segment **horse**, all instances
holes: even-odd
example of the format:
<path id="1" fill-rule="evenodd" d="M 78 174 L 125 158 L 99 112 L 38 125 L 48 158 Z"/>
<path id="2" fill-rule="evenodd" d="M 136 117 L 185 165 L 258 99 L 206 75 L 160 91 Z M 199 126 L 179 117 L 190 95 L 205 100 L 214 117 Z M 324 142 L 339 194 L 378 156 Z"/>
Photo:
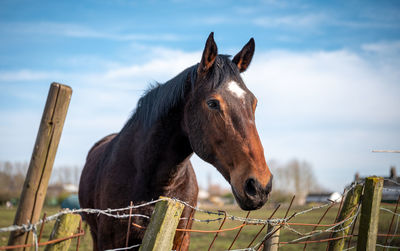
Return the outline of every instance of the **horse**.
<path id="1" fill-rule="evenodd" d="M 240 74 L 248 68 L 254 54 L 255 44 L 253 37 L 232 60 L 230 56 L 219 54 L 212 32 L 206 42 L 200 62 L 188 68 L 166 83 L 153 85 L 138 101 L 136 109 L 119 133 L 109 135 L 100 140 L 90 149 L 81 176 L 79 188 L 79 199 L 81 207 L 101 209 L 126 207 L 131 202 L 136 205 L 157 199 L 161 196 L 172 197 L 184 201 L 193 206 L 197 206 L 198 187 L 195 173 L 190 161 L 191 156 L 195 153 L 203 160 L 213 165 L 230 184 L 234 196 L 239 206 L 244 210 L 254 210 L 263 206 L 266 202 L 272 187 L 272 175 L 265 160 L 263 148 L 255 124 L 256 97 L 245 85 Z M 83 217 L 90 226 L 93 243 L 93 250 L 101 250 L 124 247 L 126 238 L 128 220 L 98 215 L 88 214 Z M 190 239 L 190 235 L 177 232 L 174 238 L 173 249 L 188 250 Z M 144 235 L 144 229 L 132 228 L 129 237 L 129 246 L 140 244 Z M 139 214 L 151 215 L 154 205 L 132 211 Z M 192 221 L 180 220 L 178 228 L 192 228 Z M 145 218 L 134 217 L 134 222 L 146 226 L 150 221 Z M 181 217 L 188 219 L 192 209 L 186 206 Z"/>

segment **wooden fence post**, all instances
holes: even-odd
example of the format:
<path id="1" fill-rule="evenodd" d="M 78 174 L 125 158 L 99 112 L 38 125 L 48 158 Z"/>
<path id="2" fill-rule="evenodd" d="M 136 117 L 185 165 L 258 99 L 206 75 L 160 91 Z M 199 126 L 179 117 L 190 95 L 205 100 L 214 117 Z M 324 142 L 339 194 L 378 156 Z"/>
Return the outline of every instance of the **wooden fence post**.
<path id="1" fill-rule="evenodd" d="M 65 214 L 63 215 L 62 215 L 57 219 L 49 239 L 50 240 L 48 241 L 72 236 L 76 231 L 79 225 L 80 219 L 81 221 L 81 216 L 78 214 Z M 52 244 L 47 245 L 45 249 L 45 251 L 67 251 L 69 247 L 72 240 L 68 238 L 68 240 L 63 241 Z"/>
<path id="2" fill-rule="evenodd" d="M 359 204 L 363 189 L 363 185 L 360 184 L 355 186 L 352 190 L 347 193 L 346 197 L 339 215 L 337 222 L 340 222 L 346 219 L 355 215 L 357 211 L 357 205 Z M 342 250 L 344 246 L 345 242 L 344 238 L 329 242 L 329 246 L 328 251 L 335 251 Z M 353 220 L 349 220 L 338 226 L 338 228 L 347 228 L 342 231 L 336 232 L 335 231 L 332 237 L 335 238 L 345 236 L 348 234 L 350 228 L 348 227 Z"/>
<path id="3" fill-rule="evenodd" d="M 62 130 L 66 116 L 72 93 L 72 89 L 68 86 L 56 83 L 52 83 L 49 92 L 40 125 L 24 185 L 20 198 L 20 201 L 14 221 L 15 226 L 30 223 L 38 222 L 43 205 L 47 189 L 48 183 L 51 173 Z M 15 231 L 10 234 L 8 245 L 28 244 L 32 242 L 32 233 L 26 233 L 22 231 Z M 16 250 L 24 250 L 22 248 Z"/>
<path id="4" fill-rule="evenodd" d="M 359 226 L 357 246 L 357 250 L 364 250 L 371 251 L 376 249 L 377 231 L 378 231 L 379 213 L 382 194 L 383 182 L 383 177 L 368 177 L 365 181 L 364 194 L 362 200 L 362 204 L 360 222 Z"/>
<path id="5" fill-rule="evenodd" d="M 161 198 L 168 199 L 157 202 L 149 224 L 145 233 L 142 243 L 139 250 L 146 251 L 171 250 L 173 245 L 173 241 L 175 234 L 176 229 L 180 219 L 182 212 L 184 208 L 184 205 L 178 202 L 168 198 L 164 197 L 159 197 Z"/>
<path id="6" fill-rule="evenodd" d="M 277 229 L 281 227 L 279 226 L 273 226 L 270 224 L 268 224 L 268 226 L 267 233 L 271 233 L 274 232 L 266 241 L 265 239 L 263 251 L 278 251 L 279 245 L 279 241 L 280 229 Z"/>

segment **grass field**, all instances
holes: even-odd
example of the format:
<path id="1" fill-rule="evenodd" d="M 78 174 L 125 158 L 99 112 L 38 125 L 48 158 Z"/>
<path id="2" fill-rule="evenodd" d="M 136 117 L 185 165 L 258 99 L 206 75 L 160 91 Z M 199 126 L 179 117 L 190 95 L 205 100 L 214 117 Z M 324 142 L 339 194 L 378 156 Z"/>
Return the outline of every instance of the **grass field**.
<path id="1" fill-rule="evenodd" d="M 191 233 L 191 241 L 190 250 L 207 250 L 215 234 L 207 233 Z M 233 248 L 233 249 L 246 248 L 255 235 L 262 226 L 249 225 L 244 227 Z M 238 230 L 233 231 L 220 233 L 219 236 L 213 246 L 213 250 L 227 250 Z M 315 223 L 318 221 L 325 209 L 320 209 L 296 217 L 290 222 Z M 0 227 L 4 227 L 12 224 L 15 213 L 15 209 L 0 208 Z M 387 233 L 392 215 L 381 210 L 379 222 L 379 233 Z M 200 223 L 196 222 L 192 229 L 211 230 L 217 230 L 221 222 Z M 252 218 L 267 219 L 272 212 L 273 208 L 264 208 L 253 212 L 249 215 Z M 89 233 L 89 229 L 86 229 L 86 233 L 81 242 L 80 250 L 91 250 L 91 238 Z M 280 236 L 280 241 L 288 241 L 301 237 L 287 230 L 282 230 Z M 305 244 L 288 244 L 280 246 L 280 250 L 302 250 Z M 322 223 L 332 223 L 336 216 L 337 208 L 333 207 L 326 216 Z M 247 213 L 237 208 L 226 209 L 227 213 L 232 215 L 245 217 Z M 326 244 L 317 243 L 307 245 L 307 250 L 326 250 Z M 54 223 L 50 223 L 45 225 L 42 241 L 47 241 Z M 211 219 L 219 216 L 211 215 L 197 212 L 194 217 L 198 219 Z M 0 233 L 0 247 L 7 244 L 9 233 Z M 240 225 L 240 222 L 235 222 L 228 219 L 223 228 L 231 228 Z M 273 218 L 279 218 L 283 217 L 287 207 L 282 206 Z M 295 212 L 301 211 L 310 207 L 305 206 L 290 209 L 289 215 Z M 54 208 L 45 208 L 43 211 L 50 215 L 55 213 L 60 209 Z M 306 232 L 312 230 L 312 227 L 297 227 L 296 225 L 295 229 L 301 232 Z M 392 246 L 400 246 L 400 238 L 395 238 L 391 243 Z M 77 240 L 73 240 L 70 250 L 75 250 Z M 378 237 L 378 243 L 384 244 L 385 237 Z M 323 239 L 329 235 L 323 234 L 313 239 Z M 257 243 L 265 233 L 266 229 L 262 233 L 255 243 Z M 394 210 L 394 206 L 389 206 L 385 205 L 386 208 Z M 354 242 L 350 246 L 354 246 L 357 238 L 353 238 Z M 394 229 L 396 222 L 395 220 L 393 228 Z M 217 209 L 211 209 L 213 212 Z M 383 250 L 378 247 L 377 250 Z M 357 234 L 357 226 L 355 232 Z"/>

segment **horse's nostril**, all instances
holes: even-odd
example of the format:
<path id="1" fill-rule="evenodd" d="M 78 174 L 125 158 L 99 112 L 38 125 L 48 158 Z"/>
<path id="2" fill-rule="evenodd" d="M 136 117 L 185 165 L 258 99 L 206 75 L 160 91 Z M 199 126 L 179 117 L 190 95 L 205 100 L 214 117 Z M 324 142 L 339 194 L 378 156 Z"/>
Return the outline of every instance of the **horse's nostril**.
<path id="1" fill-rule="evenodd" d="M 245 191 L 247 195 L 252 196 L 256 195 L 257 194 L 256 183 L 254 179 L 251 178 L 247 180 L 245 186 Z"/>

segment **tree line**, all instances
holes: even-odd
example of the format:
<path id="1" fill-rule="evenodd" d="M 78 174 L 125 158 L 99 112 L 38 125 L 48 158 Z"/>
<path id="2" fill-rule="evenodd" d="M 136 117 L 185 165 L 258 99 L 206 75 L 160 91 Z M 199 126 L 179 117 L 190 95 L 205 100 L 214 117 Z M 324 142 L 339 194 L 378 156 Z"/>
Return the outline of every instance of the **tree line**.
<path id="1" fill-rule="evenodd" d="M 21 193 L 26 175 L 29 166 L 28 162 L 20 162 L 0 161 L 0 205 L 5 204 L 8 200 L 16 204 Z M 50 184 L 71 184 L 78 185 L 81 171 L 81 167 L 77 166 L 72 166 L 65 165 L 61 166 L 55 166 L 53 169 L 52 175 L 50 180 Z"/>
<path id="2" fill-rule="evenodd" d="M 320 192 L 324 190 L 318 182 L 315 176 L 311 164 L 306 161 L 300 161 L 296 159 L 285 163 L 283 163 L 273 160 L 267 161 L 274 176 L 273 181 L 273 188 L 271 196 L 271 200 L 278 202 L 287 202 L 295 193 L 297 198 L 303 198 L 310 192 Z M 20 195 L 28 168 L 28 162 L 20 162 L 0 161 L 0 204 L 4 204 L 8 201 L 17 202 Z M 74 166 L 63 165 L 63 166 L 54 166 L 50 181 L 50 185 L 61 184 L 71 184 L 78 185 L 81 172 L 81 167 L 76 165 Z"/>
<path id="3" fill-rule="evenodd" d="M 285 163 L 279 163 L 278 161 L 272 160 L 268 161 L 269 166 L 273 175 L 273 187 L 271 195 L 271 200 L 278 202 L 286 202 L 290 200 L 293 195 L 296 195 L 296 200 L 298 201 L 304 199 L 309 192 L 315 193 L 322 192 L 327 190 L 320 185 L 315 176 L 312 166 L 309 162 L 305 161 L 301 161 L 294 159 L 290 161 Z"/>

